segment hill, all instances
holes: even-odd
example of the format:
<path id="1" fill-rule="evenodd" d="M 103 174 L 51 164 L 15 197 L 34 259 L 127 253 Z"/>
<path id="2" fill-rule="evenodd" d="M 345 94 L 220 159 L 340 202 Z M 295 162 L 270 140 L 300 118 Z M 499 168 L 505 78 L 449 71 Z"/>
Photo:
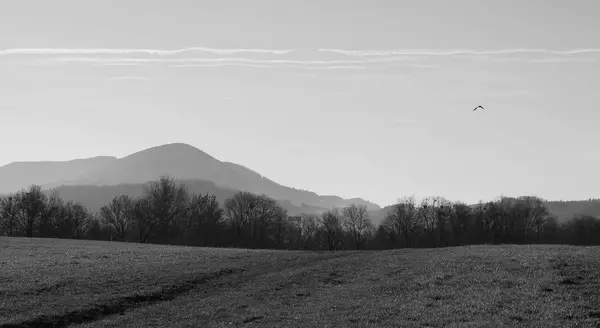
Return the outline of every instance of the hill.
<path id="1" fill-rule="evenodd" d="M 571 219 L 576 215 L 587 215 L 600 218 L 600 199 L 589 199 L 591 200 L 569 201 L 544 201 L 545 206 L 548 208 L 550 214 L 555 216 L 559 222 L 565 222 Z M 387 213 L 392 210 L 392 206 L 387 206 L 379 210 L 369 211 L 370 218 L 374 224 L 378 225 L 383 222 Z M 473 204 L 469 207 L 473 208 L 477 206 L 477 204 Z"/>
<path id="2" fill-rule="evenodd" d="M 0 314 L 0 327 L 41 327 L 77 325 L 83 328 L 119 327 L 222 327 L 226 326 L 307 327 L 342 326 L 347 327 L 569 327 L 597 327 L 600 323 L 600 254 L 597 247 L 488 245 L 432 249 L 410 249 L 375 252 L 303 252 L 180 247 L 109 242 L 0 237 L 0 263 L 9 262 L 0 281 L 0 294 L 6 301 Z"/>
<path id="3" fill-rule="evenodd" d="M 68 161 L 16 162 L 0 167 L 0 194 L 5 194 L 17 191 L 27 187 L 32 184 L 46 185 L 52 183 L 59 184 L 63 182 L 72 181 L 77 179 L 85 173 L 103 168 L 116 161 L 117 157 L 95 157 L 87 159 L 79 159 Z"/>
<path id="4" fill-rule="evenodd" d="M 156 179 L 165 174 L 180 180 L 200 180 L 213 182 L 218 187 L 267 195 L 278 200 L 288 200 L 295 206 L 302 207 L 304 204 L 321 208 L 343 207 L 353 203 L 367 205 L 370 210 L 380 210 L 379 205 L 357 198 L 348 200 L 335 196 L 321 196 L 313 192 L 283 186 L 239 164 L 223 162 L 192 146 L 181 143 L 173 143 L 143 150 L 120 159 L 112 158 L 102 158 L 65 162 L 14 163 L 0 168 L 0 185 L 4 186 L 0 193 L 13 192 L 26 187 L 33 183 L 42 185 L 46 188 L 58 187 L 62 185 L 78 186 L 97 185 L 142 184 Z"/>
<path id="5" fill-rule="evenodd" d="M 56 191 L 61 198 L 66 201 L 74 201 L 82 204 L 92 211 L 97 211 L 103 206 L 107 205 L 115 196 L 124 195 L 132 197 L 137 197 L 142 195 L 149 182 L 144 183 L 109 185 L 65 185 L 47 190 L 46 193 L 49 194 Z M 214 182 L 199 180 L 194 180 L 176 180 L 176 183 L 185 185 L 190 193 L 203 194 L 207 193 L 215 196 L 219 203 L 223 206 L 225 200 L 233 196 L 238 190 L 216 186 Z M 313 214 L 319 214 L 327 209 L 303 204 L 299 206 L 293 204 L 288 200 L 277 200 L 280 206 L 288 210 L 288 215 Z"/>
<path id="6" fill-rule="evenodd" d="M 572 218 L 575 215 L 587 215 L 595 217 L 600 218 L 600 199 L 591 199 L 590 200 L 574 201 L 549 201 L 545 202 L 546 205 L 550 213 L 554 214 L 558 219 L 560 221 L 565 221 Z"/>

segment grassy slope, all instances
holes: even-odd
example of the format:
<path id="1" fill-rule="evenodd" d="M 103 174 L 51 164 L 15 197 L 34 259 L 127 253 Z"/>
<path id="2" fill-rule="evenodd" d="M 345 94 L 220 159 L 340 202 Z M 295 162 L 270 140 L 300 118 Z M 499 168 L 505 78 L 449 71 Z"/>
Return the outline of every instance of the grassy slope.
<path id="1" fill-rule="evenodd" d="M 88 307 L 92 303 L 122 295 L 138 294 L 138 290 L 155 292 L 168 285 L 189 285 L 190 291 L 180 289 L 165 300 L 139 304 L 120 315 L 111 315 L 76 326 L 83 327 L 215 327 L 236 326 L 259 327 L 469 327 L 585 327 L 600 327 L 600 248 L 583 248 L 563 246 L 478 246 L 429 250 L 404 250 L 377 252 L 312 253 L 201 249 L 128 244 L 12 239 L 0 239 L 0 246 L 10 249 L 0 251 L 2 266 L 0 281 L 0 308 L 9 307 L 0 323 L 22 321 L 40 314 L 57 314 Z M 207 275 L 226 267 L 234 270 L 217 279 L 200 282 L 195 277 Z M 52 279 L 30 286 L 41 270 L 51 270 Z M 58 284 L 60 286 L 44 290 L 41 300 L 30 292 Z M 62 266 L 49 266 L 57 260 Z M 2 304 L 7 294 L 11 299 Z M 32 259 L 41 259 L 34 265 Z M 236 273 L 242 267 L 245 271 Z"/>
<path id="2" fill-rule="evenodd" d="M 121 243 L 44 239 L 6 238 L 0 236 L 0 327 L 7 322 L 16 323 L 34 319 L 44 315 L 60 315 L 92 308 L 109 302 L 116 306 L 117 301 L 130 307 L 140 300 L 153 302 L 158 298 L 168 298 L 220 275 L 246 274 L 251 272 L 277 269 L 340 255 L 321 253 L 224 249 L 209 249 Z M 96 307 L 96 311 L 89 311 L 84 315 L 94 315 L 105 310 Z M 71 313 L 71 320 L 82 315 Z"/>

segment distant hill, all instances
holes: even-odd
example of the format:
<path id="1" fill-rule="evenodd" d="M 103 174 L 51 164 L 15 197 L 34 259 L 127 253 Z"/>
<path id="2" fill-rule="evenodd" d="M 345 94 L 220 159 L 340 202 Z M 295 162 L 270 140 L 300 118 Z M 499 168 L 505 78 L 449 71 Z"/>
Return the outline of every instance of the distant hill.
<path id="1" fill-rule="evenodd" d="M 117 157 L 94 157 L 87 159 L 79 159 L 68 161 L 58 162 L 54 161 L 32 162 L 16 162 L 0 167 L 0 194 L 10 193 L 27 187 L 32 184 L 44 185 L 51 183 L 59 183 L 62 181 L 70 181 L 78 179 L 81 175 L 90 171 L 97 170 L 117 161 Z"/>
<path id="2" fill-rule="evenodd" d="M 92 185 L 62 186 L 47 190 L 46 193 L 51 194 L 55 190 L 64 201 L 72 201 L 81 203 L 93 211 L 98 211 L 101 207 L 106 205 L 116 196 L 123 195 L 127 195 L 134 198 L 142 195 L 149 182 L 138 184 L 127 184 L 96 186 Z M 203 194 L 207 193 L 215 196 L 222 206 L 226 199 L 232 197 L 239 190 L 218 187 L 213 182 L 198 180 L 176 180 L 176 183 L 186 185 L 189 193 Z M 289 200 L 278 200 L 278 202 L 283 208 L 287 209 L 289 215 L 312 214 L 319 214 L 327 209 L 325 209 L 306 205 L 300 206 L 293 205 Z"/>
<path id="3" fill-rule="evenodd" d="M 588 215 L 600 218 L 600 199 L 589 199 L 591 200 L 573 201 L 550 201 L 545 203 L 550 213 L 556 215 L 557 219 L 562 222 L 571 219 L 575 215 Z"/>
<path id="4" fill-rule="evenodd" d="M 600 218 L 600 199 L 589 199 L 591 200 L 569 201 L 546 201 L 544 202 L 550 213 L 555 216 L 559 222 L 565 222 L 577 215 L 588 215 Z M 369 211 L 369 215 L 372 221 L 376 225 L 381 224 L 384 220 L 387 213 L 392 210 L 392 206 L 387 206 L 379 210 L 373 211 Z M 469 207 L 474 207 L 478 204 L 473 204 Z"/>
<path id="5" fill-rule="evenodd" d="M 288 201 L 294 206 L 301 208 L 304 204 L 311 208 L 321 208 L 344 207 L 352 203 L 367 205 L 370 210 L 380 210 L 378 205 L 356 197 L 349 200 L 334 196 L 321 196 L 313 192 L 283 186 L 239 164 L 223 162 L 192 146 L 180 143 L 175 143 L 150 148 L 119 159 L 111 157 L 103 157 L 66 162 L 52 162 L 14 163 L 0 168 L 0 193 L 7 193 L 17 191 L 34 183 L 42 185 L 45 189 L 63 186 L 110 186 L 144 184 L 166 174 L 178 180 L 200 180 L 213 182 L 218 188 L 247 191 L 258 194 L 265 194 L 275 199 Z"/>

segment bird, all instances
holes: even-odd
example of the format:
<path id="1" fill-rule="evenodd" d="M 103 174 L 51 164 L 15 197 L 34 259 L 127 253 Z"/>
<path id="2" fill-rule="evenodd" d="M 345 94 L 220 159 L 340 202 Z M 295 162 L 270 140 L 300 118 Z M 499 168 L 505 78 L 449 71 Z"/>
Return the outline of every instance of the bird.
<path id="1" fill-rule="evenodd" d="M 474 111 L 478 109 L 479 108 L 484 109 L 484 107 L 480 105 L 478 106 L 474 109 L 472 110 Z"/>

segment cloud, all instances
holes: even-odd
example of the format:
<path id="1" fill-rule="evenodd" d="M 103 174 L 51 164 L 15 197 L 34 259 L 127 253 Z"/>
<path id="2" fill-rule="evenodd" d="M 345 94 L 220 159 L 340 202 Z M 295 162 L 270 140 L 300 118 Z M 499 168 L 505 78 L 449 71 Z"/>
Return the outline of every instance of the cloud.
<path id="1" fill-rule="evenodd" d="M 593 58 L 543 58 L 545 59 L 530 60 L 530 62 L 535 63 L 573 63 L 578 62 L 582 63 L 585 62 L 589 63 L 592 62 L 596 62 L 597 60 Z"/>
<path id="2" fill-rule="evenodd" d="M 171 50 L 157 49 L 118 49 L 96 48 L 16 48 L 0 50 L 0 55 L 126 55 L 139 54 L 165 56 L 196 52 L 203 53 L 209 53 L 219 55 L 228 55 L 242 53 L 250 53 L 273 54 L 280 55 L 287 54 L 294 51 L 293 49 L 274 50 L 272 49 L 256 49 L 252 48 L 244 49 L 243 48 L 223 49 L 200 47 L 189 47 L 185 48 Z"/>
<path id="3" fill-rule="evenodd" d="M 143 77 L 141 76 L 120 76 L 118 77 L 113 77 L 108 79 L 111 81 L 153 81 L 162 80 L 162 78 Z"/>
<path id="4" fill-rule="evenodd" d="M 407 49 L 399 50 L 355 50 L 333 49 L 318 49 L 319 52 L 324 52 L 340 54 L 348 56 L 396 56 L 401 55 L 424 56 L 442 56 L 465 55 L 489 56 L 492 55 L 510 55 L 527 53 L 532 54 L 566 55 L 597 53 L 600 53 L 600 49 L 589 48 L 591 49 L 554 50 L 538 49 L 512 49 L 490 50 L 474 50 L 460 49 L 438 50 Z"/>
<path id="5" fill-rule="evenodd" d="M 270 59 L 254 59 L 234 57 L 212 58 L 201 58 L 197 57 L 183 58 L 145 58 L 125 57 L 115 58 L 93 57 L 61 57 L 57 58 L 49 58 L 39 63 L 85 63 L 108 64 L 139 63 L 137 64 L 152 63 L 174 64 L 185 65 L 189 65 L 197 63 L 212 63 L 210 64 L 227 63 L 266 64 L 271 64 L 308 65 L 324 65 L 329 66 L 334 65 L 365 64 L 395 62 L 404 59 L 393 59 L 395 58 L 383 59 L 351 60 L 304 60 L 298 59 L 294 60 L 290 59 L 268 60 Z"/>
<path id="6" fill-rule="evenodd" d="M 103 63 L 97 64 L 94 66 L 143 66 L 143 64 L 139 63 L 132 62 L 130 63 Z"/>
<path id="7" fill-rule="evenodd" d="M 216 64 L 185 64 L 173 65 L 169 65 L 169 67 L 176 68 L 202 67 L 224 67 L 229 66 L 242 67 L 263 68 L 271 68 L 276 66 L 264 65 L 251 64 L 235 63 L 218 63 Z"/>
<path id="8" fill-rule="evenodd" d="M 319 49 L 312 51 L 300 51 L 292 49 L 277 50 L 273 49 L 242 48 L 222 49 L 199 47 L 188 47 L 174 50 L 156 49 L 133 49 L 129 48 L 119 49 L 97 48 L 16 48 L 0 50 L 0 56 L 7 56 L 11 59 L 15 58 L 27 65 L 53 65 L 76 64 L 110 67 L 164 65 L 169 68 L 236 67 L 261 68 L 282 68 L 306 70 L 336 70 L 340 71 L 355 70 L 371 70 L 395 74 L 399 72 L 393 68 L 434 69 L 449 64 L 438 61 L 444 56 L 466 60 L 517 61 L 536 63 L 595 62 L 594 58 L 584 58 L 600 53 L 600 49 L 591 48 L 587 49 L 557 50 L 535 49 L 470 50 L 466 49 L 434 50 L 409 49 L 391 50 L 365 50 Z M 279 56 L 293 53 L 293 55 L 279 57 Z M 35 55 L 32 59 L 29 55 Z"/>
<path id="9" fill-rule="evenodd" d="M 417 123 L 418 121 L 414 119 L 398 119 L 394 120 L 394 123 L 401 124 L 406 124 Z"/>
<path id="10" fill-rule="evenodd" d="M 309 69 L 325 70 L 346 69 L 365 69 L 368 67 L 362 66 L 343 65 L 333 66 L 320 66 L 300 65 L 261 65 L 253 64 L 231 63 L 222 63 L 218 64 L 192 64 L 170 65 L 169 67 L 177 68 L 200 67 L 216 67 L 235 66 L 240 67 L 263 68 L 286 68 Z"/>

